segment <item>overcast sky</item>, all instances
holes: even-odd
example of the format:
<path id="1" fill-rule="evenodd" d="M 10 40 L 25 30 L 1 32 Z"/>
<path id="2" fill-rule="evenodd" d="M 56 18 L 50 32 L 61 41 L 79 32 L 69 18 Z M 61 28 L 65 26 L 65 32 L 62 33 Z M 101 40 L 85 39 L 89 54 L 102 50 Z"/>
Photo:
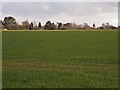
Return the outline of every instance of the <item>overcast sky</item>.
<path id="1" fill-rule="evenodd" d="M 93 25 L 91 24 L 96 23 L 97 26 L 99 26 L 104 22 L 108 22 L 113 25 L 117 26 L 118 22 L 118 3 L 116 2 L 3 2 L 2 5 L 2 19 L 6 16 L 11 16 L 15 17 L 18 23 L 20 23 L 25 20 L 28 20 L 30 22 L 32 21 L 41 22 L 43 26 L 48 20 L 49 20 L 56 23 L 57 22 L 61 22 L 65 23 L 70 22 L 74 22 L 78 24 L 87 23 L 90 25 Z"/>

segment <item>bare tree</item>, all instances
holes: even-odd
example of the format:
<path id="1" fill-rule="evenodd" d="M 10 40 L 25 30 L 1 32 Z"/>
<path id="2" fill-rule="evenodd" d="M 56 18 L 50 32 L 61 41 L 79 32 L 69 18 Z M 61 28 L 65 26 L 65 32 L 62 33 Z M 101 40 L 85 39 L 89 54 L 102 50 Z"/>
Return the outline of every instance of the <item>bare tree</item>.
<path id="1" fill-rule="evenodd" d="M 83 29 L 90 29 L 90 26 L 86 23 L 83 24 Z"/>
<path id="2" fill-rule="evenodd" d="M 79 26 L 78 24 L 78 29 L 83 29 L 83 25 L 81 23 Z"/>
<path id="3" fill-rule="evenodd" d="M 22 24 L 23 28 L 24 26 L 24 29 L 29 29 L 29 23 L 27 19 L 26 21 L 23 21 Z"/>

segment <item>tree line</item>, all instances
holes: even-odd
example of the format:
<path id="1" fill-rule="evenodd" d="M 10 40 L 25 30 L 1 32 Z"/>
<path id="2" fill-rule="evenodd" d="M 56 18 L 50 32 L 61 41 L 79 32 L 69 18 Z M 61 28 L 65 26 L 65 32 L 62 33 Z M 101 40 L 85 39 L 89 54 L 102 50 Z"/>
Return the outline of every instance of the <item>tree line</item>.
<path id="1" fill-rule="evenodd" d="M 120 28 L 120 26 L 116 27 L 112 25 L 111 25 L 107 22 L 102 24 L 100 27 L 96 27 L 95 23 L 94 22 L 92 27 L 91 27 L 86 23 L 78 25 L 79 24 L 71 23 L 65 23 L 65 24 L 61 22 L 57 22 L 56 25 L 54 22 L 48 21 L 46 23 L 43 27 L 41 24 L 41 22 L 38 22 L 38 26 L 36 22 L 30 22 L 30 24 L 28 20 L 24 21 L 23 21 L 21 25 L 17 23 L 16 19 L 14 17 L 8 16 L 10 17 L 4 17 L 4 18 L 3 22 L 1 19 L 0 22 L 0 29 L 15 30 L 39 30 L 43 29 L 48 30 L 78 30 L 93 29 L 116 29 Z"/>

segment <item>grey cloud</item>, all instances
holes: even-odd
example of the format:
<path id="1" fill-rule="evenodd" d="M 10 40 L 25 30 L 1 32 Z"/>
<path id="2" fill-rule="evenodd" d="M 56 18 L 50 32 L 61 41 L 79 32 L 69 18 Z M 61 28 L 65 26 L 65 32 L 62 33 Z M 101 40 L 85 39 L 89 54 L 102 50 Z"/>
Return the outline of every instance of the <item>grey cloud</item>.
<path id="1" fill-rule="evenodd" d="M 50 3 L 46 2 L 47 3 L 39 2 L 18 2 L 20 3 L 16 2 L 17 3 L 10 2 L 12 3 L 3 3 L 3 8 L 2 12 L 5 13 L 10 14 L 25 15 L 46 15 L 44 16 L 53 15 L 58 15 L 62 13 L 65 13 L 71 15 L 78 15 L 85 16 L 98 14 L 103 13 L 110 13 L 115 12 L 117 7 L 117 3 L 111 2 L 106 3 L 104 2 L 105 3 L 97 2 L 81 2 L 77 3 L 79 2 L 74 3 L 68 2 L 65 3 L 61 2 L 63 3 L 57 2 L 48 2 Z M 49 10 L 47 10 L 42 6 L 45 5 L 49 7 Z"/>
<path id="2" fill-rule="evenodd" d="M 96 17 L 102 14 L 109 15 L 113 15 L 112 14 L 112 13 L 116 13 L 118 12 L 117 8 L 118 10 L 118 3 L 116 2 L 4 2 L 2 6 L 2 13 L 6 15 L 11 15 L 15 16 L 13 15 L 20 17 L 25 17 L 40 18 L 45 20 L 43 21 L 50 19 L 50 18 L 54 18 L 58 20 L 59 20 L 59 16 L 61 19 L 61 17 L 65 18 L 69 17 L 86 18 L 86 19 L 81 19 L 81 20 L 85 20 L 89 18 L 92 17 Z M 102 20 L 106 20 L 109 19 L 109 17 L 108 15 L 108 18 L 107 17 L 102 17 Z M 117 16 L 112 16 L 116 19 Z M 98 18 L 98 21 L 100 21 L 100 18 Z M 75 22 L 74 20 L 73 22 Z"/>

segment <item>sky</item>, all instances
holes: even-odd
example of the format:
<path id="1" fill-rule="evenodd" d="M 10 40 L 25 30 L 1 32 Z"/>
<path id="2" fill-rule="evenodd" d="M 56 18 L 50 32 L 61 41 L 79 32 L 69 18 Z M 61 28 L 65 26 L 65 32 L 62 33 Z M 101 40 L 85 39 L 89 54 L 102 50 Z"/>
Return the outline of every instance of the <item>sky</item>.
<path id="1" fill-rule="evenodd" d="M 27 20 L 30 22 L 32 21 L 41 22 L 43 26 L 49 19 L 52 22 L 61 22 L 65 23 L 70 22 L 79 24 L 88 23 L 91 27 L 94 22 L 97 26 L 101 26 L 102 23 L 104 23 L 108 22 L 113 25 L 116 26 L 118 25 L 118 4 L 117 0 L 115 1 L 117 2 L 113 2 L 113 0 L 109 0 L 112 2 L 99 2 L 99 0 L 98 0 L 91 2 L 56 2 L 35 2 L 35 0 L 34 1 L 33 3 L 32 1 L 26 2 L 14 2 L 14 0 L 10 0 L 12 1 L 11 2 L 7 2 L 7 1 L 2 2 L 2 19 L 7 16 L 14 16 L 17 21 L 17 22 L 21 24 L 21 22 Z"/>

